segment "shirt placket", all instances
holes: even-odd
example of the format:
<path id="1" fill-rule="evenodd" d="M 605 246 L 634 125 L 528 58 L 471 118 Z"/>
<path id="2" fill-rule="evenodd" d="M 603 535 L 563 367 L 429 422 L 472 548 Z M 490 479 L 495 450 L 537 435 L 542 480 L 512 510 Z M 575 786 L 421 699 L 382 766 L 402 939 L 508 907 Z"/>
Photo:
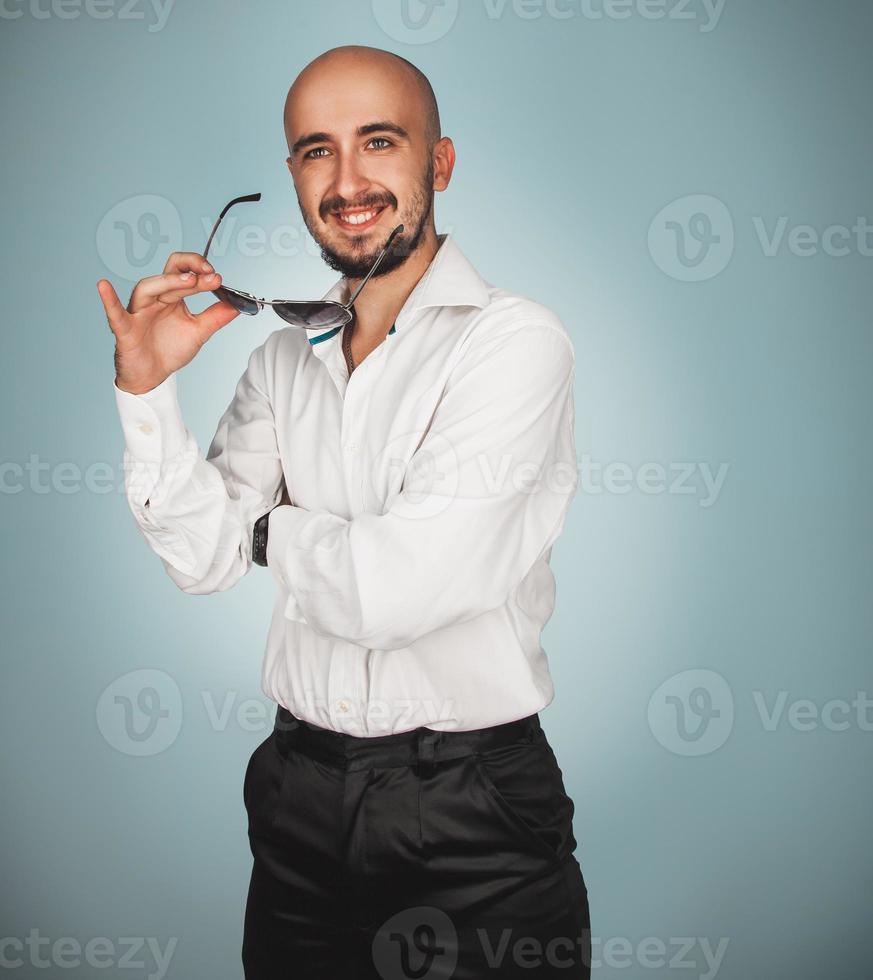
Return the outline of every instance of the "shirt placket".
<path id="1" fill-rule="evenodd" d="M 384 351 L 374 351 L 348 376 L 343 354 L 340 345 L 330 366 L 333 371 L 341 372 L 343 401 L 341 431 L 342 464 L 347 496 L 352 516 L 364 509 L 364 483 L 366 478 L 364 452 L 367 408 L 373 385 L 381 372 L 379 368 Z M 367 734 L 369 657 L 355 644 L 338 644 L 334 654 L 329 676 L 330 713 L 332 722 L 338 730 L 363 735 Z"/>

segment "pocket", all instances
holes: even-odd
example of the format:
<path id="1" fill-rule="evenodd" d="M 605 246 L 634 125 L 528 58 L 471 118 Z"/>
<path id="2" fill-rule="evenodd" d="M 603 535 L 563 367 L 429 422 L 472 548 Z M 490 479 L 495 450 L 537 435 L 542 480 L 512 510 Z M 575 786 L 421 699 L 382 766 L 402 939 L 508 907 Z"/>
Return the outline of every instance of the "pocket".
<path id="1" fill-rule="evenodd" d="M 287 769 L 286 761 L 279 751 L 275 739 L 275 732 L 272 732 L 255 750 L 250 758 L 243 781 L 243 798 L 249 821 L 249 834 L 266 834 L 273 829 L 277 818 Z"/>
<path id="2" fill-rule="evenodd" d="M 515 829 L 518 841 L 534 849 L 554 864 L 559 864 L 577 847 L 572 828 L 575 805 L 566 793 L 561 773 L 551 749 L 542 742 L 515 744 L 474 754 L 475 768 L 489 797 L 499 812 Z"/>

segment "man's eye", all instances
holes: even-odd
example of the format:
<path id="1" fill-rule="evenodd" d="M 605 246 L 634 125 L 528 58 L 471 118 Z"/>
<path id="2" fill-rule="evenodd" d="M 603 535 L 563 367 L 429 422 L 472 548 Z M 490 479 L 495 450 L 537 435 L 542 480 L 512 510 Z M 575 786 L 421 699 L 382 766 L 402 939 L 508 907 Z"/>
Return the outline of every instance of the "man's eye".
<path id="1" fill-rule="evenodd" d="M 374 137 L 370 144 L 374 143 L 379 142 L 386 144 L 386 147 L 392 145 L 390 140 L 384 137 Z M 385 147 L 376 147 L 380 149 Z"/>
<path id="2" fill-rule="evenodd" d="M 326 147 L 316 147 L 309 151 L 304 154 L 304 159 L 317 158 L 312 155 L 322 151 L 328 152 Z"/>

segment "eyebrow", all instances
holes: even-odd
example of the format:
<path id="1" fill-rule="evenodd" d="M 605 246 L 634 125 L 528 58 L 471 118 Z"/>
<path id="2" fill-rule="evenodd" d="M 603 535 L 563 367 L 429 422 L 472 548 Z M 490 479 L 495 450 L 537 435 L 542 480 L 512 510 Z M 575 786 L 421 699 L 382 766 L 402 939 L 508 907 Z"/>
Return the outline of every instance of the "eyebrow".
<path id="1" fill-rule="evenodd" d="M 361 137 L 377 132 L 390 132 L 403 139 L 409 139 L 409 133 L 400 125 L 386 120 L 369 123 L 361 126 L 356 131 L 356 136 Z M 291 149 L 292 156 L 297 154 L 301 150 L 314 144 L 328 142 L 332 139 L 331 135 L 325 132 L 313 132 L 297 139 Z"/>

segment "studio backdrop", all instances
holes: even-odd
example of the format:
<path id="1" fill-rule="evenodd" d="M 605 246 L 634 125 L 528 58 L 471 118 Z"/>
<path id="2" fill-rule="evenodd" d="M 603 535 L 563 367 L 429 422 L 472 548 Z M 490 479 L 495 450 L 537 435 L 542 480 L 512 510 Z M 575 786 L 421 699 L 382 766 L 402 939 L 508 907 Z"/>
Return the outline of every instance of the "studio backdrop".
<path id="1" fill-rule="evenodd" d="M 227 281 L 261 296 L 321 297 L 336 279 L 304 226 L 287 168 L 281 108 L 290 82 L 319 53 L 344 43 L 386 48 L 412 61 L 430 78 L 458 157 L 449 190 L 436 196 L 436 231 L 450 232 L 486 281 L 544 303 L 562 319 L 574 343 L 578 492 L 552 557 L 557 607 L 542 637 L 557 693 L 541 717 L 576 805 L 574 829 L 590 898 L 595 977 L 857 979 L 869 973 L 873 706 L 869 425 L 873 224 L 871 115 L 873 11 L 863 0 L 303 0 L 4 0 L 0 12 L 3 132 L 2 355 L 3 679 L 1 686 L 3 837 L 0 968 L 11 977 L 237 978 L 250 861 L 241 786 L 247 759 L 272 728 L 275 706 L 260 690 L 260 668 L 274 595 L 272 576 L 257 566 L 230 591 L 194 598 L 175 587 L 136 529 L 124 495 L 123 440 L 113 394 L 113 343 L 94 283 L 108 277 L 125 301 L 137 279 L 159 272 L 171 250 L 201 250 L 218 209 L 234 196 L 260 190 L 262 201 L 230 213 L 209 255 Z M 204 453 L 252 350 L 282 323 L 270 309 L 223 328 L 178 378 L 183 417 Z"/>

